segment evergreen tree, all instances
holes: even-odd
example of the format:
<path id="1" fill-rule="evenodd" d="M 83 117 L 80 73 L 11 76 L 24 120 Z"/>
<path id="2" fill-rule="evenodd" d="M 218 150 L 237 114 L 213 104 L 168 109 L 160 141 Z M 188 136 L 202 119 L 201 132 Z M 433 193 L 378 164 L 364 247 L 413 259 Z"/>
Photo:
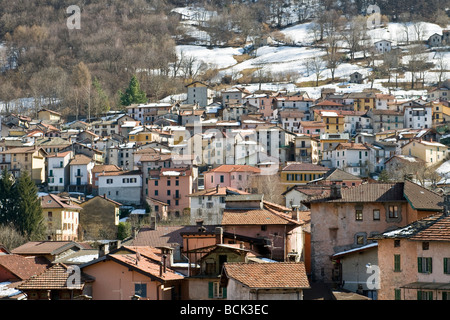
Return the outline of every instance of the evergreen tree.
<path id="1" fill-rule="evenodd" d="M 15 224 L 17 218 L 15 208 L 17 198 L 17 194 L 14 190 L 14 179 L 5 167 L 1 174 L 0 181 L 0 224 L 5 225 Z"/>
<path id="2" fill-rule="evenodd" d="M 131 104 L 135 104 L 146 103 L 147 101 L 146 93 L 140 89 L 140 85 L 138 80 L 135 75 L 130 80 L 128 88 L 126 89 L 125 93 L 123 93 L 119 91 L 120 103 L 123 106 L 130 106 Z"/>
<path id="3" fill-rule="evenodd" d="M 378 176 L 378 181 L 381 182 L 389 182 L 390 180 L 390 176 L 386 170 L 384 168 L 380 173 L 379 178 Z"/>
<path id="4" fill-rule="evenodd" d="M 18 217 L 16 225 L 19 231 L 29 239 L 32 240 L 43 240 L 46 232 L 42 207 L 41 205 L 41 201 L 37 194 L 38 190 L 35 184 L 26 171 L 23 171 L 14 188 L 18 196 L 17 205 L 17 213 Z"/>

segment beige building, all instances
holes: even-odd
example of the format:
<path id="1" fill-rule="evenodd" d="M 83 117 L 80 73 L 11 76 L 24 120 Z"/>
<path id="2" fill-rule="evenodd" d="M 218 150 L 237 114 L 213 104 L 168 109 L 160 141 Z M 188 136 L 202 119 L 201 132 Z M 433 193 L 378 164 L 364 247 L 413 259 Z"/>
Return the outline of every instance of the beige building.
<path id="1" fill-rule="evenodd" d="M 0 169 L 2 170 L 5 168 L 17 179 L 23 171 L 27 171 L 34 182 L 41 185 L 45 180 L 46 172 L 46 159 L 47 153 L 41 148 L 32 146 L 30 147 L 21 147 L 13 148 L 0 152 Z"/>
<path id="2" fill-rule="evenodd" d="M 99 195 L 80 204 L 82 210 L 80 214 L 80 219 L 79 238 L 82 240 L 116 239 L 119 222 L 120 207 L 122 204 L 106 197 L 106 195 Z"/>
<path id="3" fill-rule="evenodd" d="M 433 165 L 438 163 L 445 159 L 449 152 L 449 148 L 445 145 L 437 142 L 433 142 L 421 140 L 413 140 L 401 147 L 401 155 L 414 156 L 425 161 L 427 166 Z"/>
<path id="4" fill-rule="evenodd" d="M 53 194 L 48 194 L 48 195 L 41 197 L 41 205 L 43 210 L 44 218 L 47 224 L 47 236 L 49 240 L 62 241 L 69 240 L 76 241 L 78 238 L 79 215 L 82 208 L 72 200 L 63 198 Z"/>

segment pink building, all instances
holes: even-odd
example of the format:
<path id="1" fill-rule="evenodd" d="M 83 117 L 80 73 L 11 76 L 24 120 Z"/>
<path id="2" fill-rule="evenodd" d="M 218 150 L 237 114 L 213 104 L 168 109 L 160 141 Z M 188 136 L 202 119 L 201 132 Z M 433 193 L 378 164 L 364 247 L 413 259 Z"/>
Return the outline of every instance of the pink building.
<path id="1" fill-rule="evenodd" d="M 341 265 L 336 261 L 332 261 L 331 257 L 337 253 L 362 247 L 371 243 L 371 238 L 386 231 L 405 226 L 419 219 L 437 213 L 443 209 L 440 204 L 443 200 L 441 196 L 409 181 L 394 183 L 368 183 L 348 188 L 342 188 L 338 185 L 331 185 L 330 194 L 302 202 L 311 210 L 311 262 L 313 280 L 321 282 L 339 283 L 342 276 Z"/>
<path id="2" fill-rule="evenodd" d="M 259 174 L 261 171 L 260 169 L 252 166 L 246 165 L 222 165 L 218 167 L 210 170 L 204 173 L 204 179 L 205 189 L 209 189 L 214 188 L 218 185 L 221 187 L 227 187 L 234 188 L 240 190 L 245 190 L 250 187 L 251 180 L 251 176 Z"/>
<path id="3" fill-rule="evenodd" d="M 378 265 L 380 269 L 380 286 L 378 296 L 379 300 L 450 300 L 450 216 L 443 214 L 437 214 L 412 223 L 402 228 L 387 232 L 373 238 L 378 241 Z"/>
<path id="4" fill-rule="evenodd" d="M 164 256 L 160 249 L 147 246 L 134 246 L 130 247 L 124 246 L 114 252 L 83 265 L 82 272 L 96 279 L 91 283 L 92 300 L 130 300 L 134 297 L 140 300 L 169 300 L 182 298 L 182 285 L 184 277 L 170 268 L 170 258 Z"/>
<path id="5" fill-rule="evenodd" d="M 304 239 L 302 226 L 304 222 L 300 220 L 297 212 L 283 206 L 268 202 L 263 200 L 262 195 L 254 194 L 249 195 L 239 195 L 227 197 L 221 224 L 225 232 L 257 239 L 263 240 L 264 246 L 246 248 L 256 251 L 260 254 L 274 260 L 283 261 L 287 259 L 294 261 L 298 261 L 302 255 L 304 244 L 303 239 Z"/>
<path id="6" fill-rule="evenodd" d="M 182 215 L 185 209 L 190 208 L 190 197 L 187 196 L 193 192 L 193 183 L 192 170 L 188 168 L 161 168 L 163 169 L 150 171 L 148 182 L 148 197 L 166 203 L 168 207 L 168 213 L 169 219 L 172 214 L 178 217 Z"/>

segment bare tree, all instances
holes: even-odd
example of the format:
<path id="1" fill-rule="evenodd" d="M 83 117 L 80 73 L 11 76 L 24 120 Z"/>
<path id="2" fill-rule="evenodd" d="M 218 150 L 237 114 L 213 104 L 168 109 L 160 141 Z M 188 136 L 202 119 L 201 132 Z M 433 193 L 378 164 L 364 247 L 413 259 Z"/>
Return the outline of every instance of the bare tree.
<path id="1" fill-rule="evenodd" d="M 326 64 L 322 57 L 316 56 L 310 58 L 305 60 L 305 64 L 310 71 L 315 74 L 316 82 L 316 88 L 319 84 L 319 82 L 322 72 L 323 72 L 325 67 L 326 67 Z"/>
<path id="2" fill-rule="evenodd" d="M 278 173 L 270 175 L 252 175 L 250 183 L 250 187 L 253 193 L 263 194 L 265 200 L 278 204 L 283 204 L 283 198 L 282 193 L 285 191 L 282 186 L 280 177 Z"/>

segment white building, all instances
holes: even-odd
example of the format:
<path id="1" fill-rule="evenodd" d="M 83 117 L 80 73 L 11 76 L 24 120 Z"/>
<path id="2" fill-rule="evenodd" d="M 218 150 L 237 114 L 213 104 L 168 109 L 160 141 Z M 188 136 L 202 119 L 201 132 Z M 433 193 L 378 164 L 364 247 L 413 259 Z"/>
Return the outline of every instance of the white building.
<path id="1" fill-rule="evenodd" d="M 87 186 L 92 184 L 92 169 L 96 163 L 93 159 L 81 154 L 76 154 L 70 162 L 69 164 L 70 168 L 70 191 L 87 191 Z"/>
<path id="2" fill-rule="evenodd" d="M 375 50 L 379 53 L 383 53 L 390 52 L 392 48 L 392 42 L 388 40 L 381 40 L 374 43 L 375 47 Z"/>
<path id="3" fill-rule="evenodd" d="M 432 106 L 404 106 L 404 128 L 410 128 L 414 129 L 431 128 L 432 126 Z"/>
<path id="4" fill-rule="evenodd" d="M 330 151 L 324 152 L 323 159 L 323 163 L 332 168 L 337 168 L 354 175 L 362 177 L 367 176 L 370 172 L 369 168 L 370 152 L 369 148 L 363 144 L 350 142 L 348 143 L 339 143 L 336 148 Z"/>
<path id="5" fill-rule="evenodd" d="M 142 176 L 141 171 L 120 171 L 116 172 L 107 172 L 99 174 L 98 181 L 99 194 L 105 194 L 108 198 L 126 205 L 137 205 L 141 204 L 142 198 L 141 200 Z"/>
<path id="6" fill-rule="evenodd" d="M 48 187 L 49 191 L 65 191 L 66 187 L 69 183 L 70 179 L 69 178 L 69 163 L 73 155 L 71 151 L 65 151 L 67 152 L 58 153 L 47 157 L 47 161 Z"/>
<path id="7" fill-rule="evenodd" d="M 220 225 L 222 220 L 223 212 L 225 208 L 226 202 L 225 200 L 228 195 L 248 194 L 246 192 L 236 189 L 228 187 L 218 187 L 210 189 L 199 191 L 188 196 L 191 198 L 190 224 L 195 225 L 197 220 L 203 220 L 204 225 Z"/>

